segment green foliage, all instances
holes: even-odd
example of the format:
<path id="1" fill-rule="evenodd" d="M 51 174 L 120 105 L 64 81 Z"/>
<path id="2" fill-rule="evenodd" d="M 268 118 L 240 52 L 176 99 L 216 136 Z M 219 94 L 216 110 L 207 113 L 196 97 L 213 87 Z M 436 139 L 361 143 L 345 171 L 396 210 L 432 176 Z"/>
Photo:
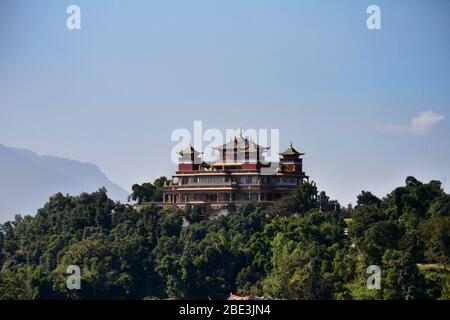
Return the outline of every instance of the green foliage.
<path id="1" fill-rule="evenodd" d="M 369 191 L 362 191 L 360 195 L 357 196 L 357 206 L 372 206 L 379 207 L 382 202 L 380 199 L 375 196 Z"/>
<path id="2" fill-rule="evenodd" d="M 163 187 L 168 178 L 163 176 L 155 180 L 153 184 L 149 182 L 144 183 L 141 185 L 135 183 L 132 187 L 132 192 L 128 200 L 132 200 L 137 202 L 137 204 L 141 204 L 144 202 L 149 202 L 153 201 L 158 202 L 162 201 L 163 197 Z"/>
<path id="3" fill-rule="evenodd" d="M 207 219 L 209 214 L 208 206 L 204 205 L 188 205 L 185 211 L 185 216 L 186 220 L 190 223 L 194 223 L 202 221 Z"/>
<path id="4" fill-rule="evenodd" d="M 425 254 L 429 261 L 433 262 L 437 262 L 446 265 L 450 264 L 450 216 L 444 216 L 436 215 L 423 222 L 420 227 L 420 233 L 425 244 Z"/>
<path id="5" fill-rule="evenodd" d="M 338 202 L 329 198 L 325 192 L 318 192 L 314 184 L 306 183 L 270 207 L 257 203 L 249 203 L 239 206 L 229 205 L 229 215 L 211 218 L 209 209 L 203 206 L 188 206 L 184 211 L 173 208 L 161 208 L 152 202 L 160 200 L 165 178 L 160 178 L 152 184 L 134 185 L 132 199 L 138 203 L 151 202 L 137 210 L 132 206 L 114 202 L 108 199 L 105 188 L 90 194 L 84 193 L 78 196 L 56 194 L 32 217 L 16 216 L 15 220 L 0 225 L 0 299 L 225 299 L 231 292 L 244 295 L 263 296 L 284 299 L 450 299 L 450 277 L 447 271 L 450 257 L 450 196 L 444 193 L 439 182 L 423 183 L 409 176 L 405 184 L 381 199 L 366 191 L 361 192 L 355 207 L 341 208 Z M 373 264 L 381 266 L 382 290 L 371 290 L 366 287 L 367 267 Z M 81 290 L 69 290 L 66 286 L 68 265 L 79 265 L 81 270 Z"/>
<path id="6" fill-rule="evenodd" d="M 319 203 L 317 200 L 317 195 L 318 193 L 317 188 L 314 183 L 305 182 L 298 188 L 275 203 L 271 211 L 274 216 L 279 215 L 304 214 L 313 209 L 319 207 Z"/>

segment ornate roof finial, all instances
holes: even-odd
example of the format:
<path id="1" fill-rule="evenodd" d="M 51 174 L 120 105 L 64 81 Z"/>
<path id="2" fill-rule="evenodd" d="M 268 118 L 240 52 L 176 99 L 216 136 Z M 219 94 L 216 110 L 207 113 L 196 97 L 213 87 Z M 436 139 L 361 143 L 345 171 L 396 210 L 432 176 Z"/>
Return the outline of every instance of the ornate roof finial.
<path id="1" fill-rule="evenodd" d="M 243 138 L 243 130 L 244 129 L 240 128 L 240 137 Z"/>

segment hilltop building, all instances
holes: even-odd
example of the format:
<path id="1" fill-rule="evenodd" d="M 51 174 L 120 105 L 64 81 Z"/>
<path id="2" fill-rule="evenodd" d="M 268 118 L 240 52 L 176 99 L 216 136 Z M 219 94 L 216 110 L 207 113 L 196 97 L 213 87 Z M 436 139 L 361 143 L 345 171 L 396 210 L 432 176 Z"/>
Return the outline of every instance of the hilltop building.
<path id="1" fill-rule="evenodd" d="M 252 139 L 244 138 L 242 134 L 226 144 L 213 148 L 218 151 L 218 160 L 208 163 L 201 160 L 202 154 L 194 149 L 191 145 L 185 149 L 179 152 L 179 162 L 178 169 L 169 182 L 163 188 L 163 204 L 171 204 L 182 208 L 187 204 L 210 204 L 215 208 L 219 208 L 229 203 L 239 203 L 252 201 L 263 202 L 272 202 L 294 189 L 309 178 L 303 171 L 302 157 L 304 153 L 299 152 L 291 145 L 283 152 L 279 153 L 280 157 L 279 162 L 275 164 L 265 162 L 264 154 L 269 148 L 256 144 Z"/>

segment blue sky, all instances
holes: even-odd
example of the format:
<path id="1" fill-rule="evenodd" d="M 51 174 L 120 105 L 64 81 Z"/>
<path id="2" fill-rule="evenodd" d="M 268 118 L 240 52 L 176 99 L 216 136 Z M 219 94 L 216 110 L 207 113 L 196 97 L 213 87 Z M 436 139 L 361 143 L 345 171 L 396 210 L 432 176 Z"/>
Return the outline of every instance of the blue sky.
<path id="1" fill-rule="evenodd" d="M 193 129 L 194 120 L 202 120 L 205 128 L 279 128 L 282 148 L 292 141 L 295 147 L 305 152 L 305 169 L 318 186 L 343 203 L 353 202 L 363 188 L 381 196 L 403 182 L 409 174 L 424 180 L 450 178 L 450 1 L 350 1 L 251 1 L 219 0 L 199 1 L 80 1 L 42 1 L 1 0 L 0 5 L 0 144 L 31 149 L 41 154 L 50 154 L 95 163 L 114 181 L 129 190 L 131 184 L 170 174 L 176 168 L 170 160 L 170 152 L 175 143 L 170 140 L 171 132 L 177 128 Z M 81 30 L 69 31 L 66 27 L 66 8 L 73 3 L 81 7 Z M 368 30 L 366 9 L 371 3 L 381 7 L 382 30 Z M 439 120 L 429 122 L 430 110 Z"/>

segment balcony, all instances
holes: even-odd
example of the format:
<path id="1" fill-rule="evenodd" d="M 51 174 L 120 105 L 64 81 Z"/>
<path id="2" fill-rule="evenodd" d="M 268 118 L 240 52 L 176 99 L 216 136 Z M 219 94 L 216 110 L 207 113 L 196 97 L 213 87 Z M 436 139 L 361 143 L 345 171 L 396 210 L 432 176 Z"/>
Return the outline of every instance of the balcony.
<path id="1" fill-rule="evenodd" d="M 247 173 L 250 174 L 259 174 L 260 172 L 259 170 L 253 169 L 254 170 L 246 169 L 224 169 L 226 170 L 219 169 L 215 169 L 213 170 L 196 170 L 180 171 L 176 171 L 176 175 L 208 175 L 221 174 L 223 175 L 236 173 L 243 174 Z"/>
<path id="2" fill-rule="evenodd" d="M 237 189 L 238 187 L 238 183 L 236 182 L 220 182 L 200 183 L 202 182 L 194 183 L 186 183 L 188 184 L 175 183 L 171 182 L 171 183 L 165 185 L 164 187 L 164 191 L 185 190 L 196 190 L 215 189 L 219 189 L 228 190 Z"/>

